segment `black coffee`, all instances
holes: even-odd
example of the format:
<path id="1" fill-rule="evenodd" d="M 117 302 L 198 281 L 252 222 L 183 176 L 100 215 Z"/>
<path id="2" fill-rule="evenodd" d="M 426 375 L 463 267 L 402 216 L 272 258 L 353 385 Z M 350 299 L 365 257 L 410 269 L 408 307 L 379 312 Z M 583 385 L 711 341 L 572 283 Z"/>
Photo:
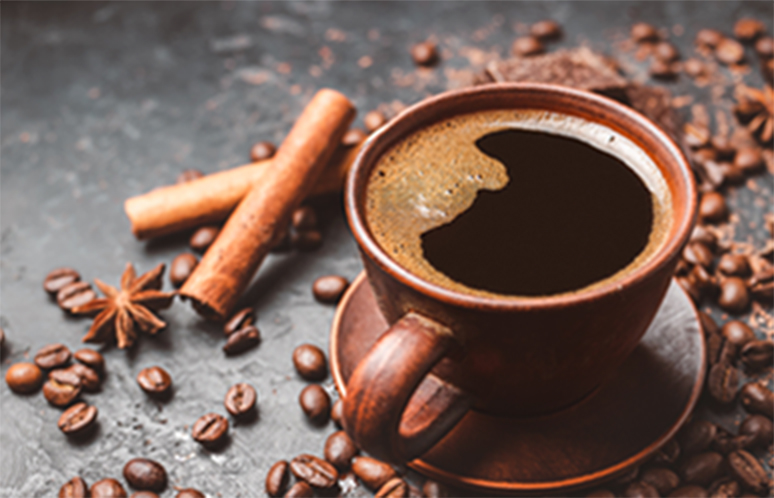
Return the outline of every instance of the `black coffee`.
<path id="1" fill-rule="evenodd" d="M 472 205 L 449 223 L 425 232 L 421 237 L 424 258 L 437 270 L 465 286 L 500 294 L 536 296 L 555 294 L 582 288 L 612 275 L 632 262 L 648 244 L 654 217 L 652 194 L 638 176 L 620 160 L 578 140 L 536 131 L 510 129 L 485 135 L 475 142 L 480 151 L 502 163 L 510 180 L 503 189 L 495 191 L 480 190 Z"/>

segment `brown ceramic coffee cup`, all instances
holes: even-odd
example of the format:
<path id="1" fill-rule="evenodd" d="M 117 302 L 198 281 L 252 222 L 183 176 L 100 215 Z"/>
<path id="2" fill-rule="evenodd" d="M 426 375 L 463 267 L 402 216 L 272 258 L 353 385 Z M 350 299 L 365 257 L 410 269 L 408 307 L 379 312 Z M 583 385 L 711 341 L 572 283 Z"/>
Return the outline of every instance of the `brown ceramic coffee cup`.
<path id="1" fill-rule="evenodd" d="M 359 447 L 377 457 L 401 463 L 420 455 L 440 440 L 471 409 L 512 417 L 536 416 L 565 408 L 589 395 L 613 374 L 635 348 L 656 313 L 670 283 L 676 263 L 695 223 L 696 191 L 690 167 L 677 145 L 659 128 L 637 112 L 605 97 L 564 87 L 536 84 L 497 84 L 444 93 L 409 108 L 369 138 L 350 171 L 345 192 L 348 220 L 360 250 L 368 278 L 382 313 L 391 326 L 366 355 L 350 377 L 344 407 L 344 425 Z M 574 117 L 601 125 L 631 142 L 654 166 L 671 204 L 660 244 L 641 264 L 613 279 L 575 292 L 542 297 L 483 296 L 450 289 L 420 277 L 400 265 L 377 243 L 366 220 L 367 185 L 379 158 L 407 136 L 432 124 L 462 114 L 501 109 L 546 111 Z"/>

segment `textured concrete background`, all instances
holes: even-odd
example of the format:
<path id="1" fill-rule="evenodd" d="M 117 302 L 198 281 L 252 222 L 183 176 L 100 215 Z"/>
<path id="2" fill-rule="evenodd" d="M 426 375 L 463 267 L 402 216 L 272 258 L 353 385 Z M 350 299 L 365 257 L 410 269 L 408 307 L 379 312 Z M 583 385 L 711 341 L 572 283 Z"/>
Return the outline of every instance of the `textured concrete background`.
<path id="1" fill-rule="evenodd" d="M 610 53 L 611 41 L 624 38 L 632 22 L 643 20 L 661 27 L 684 26 L 684 35 L 670 38 L 687 55 L 695 34 L 703 26 L 730 32 L 736 17 L 755 16 L 771 24 L 772 3 L 638 2 L 507 3 L 499 2 L 237 3 L 233 2 L 115 3 L 2 3 L 0 158 L 2 163 L 0 265 L 0 325 L 7 331 L 1 372 L 51 342 L 63 342 L 75 350 L 91 321 L 67 318 L 40 288 L 47 271 L 64 264 L 78 269 L 87 280 L 97 277 L 115 285 L 127 260 L 143 273 L 187 248 L 183 237 L 142 244 L 133 238 L 121 205 L 126 198 L 170 182 L 186 167 L 211 172 L 246 163 L 252 142 L 267 139 L 279 143 L 316 89 L 330 85 L 352 98 L 362 114 L 382 103 L 414 103 L 426 95 L 462 84 L 470 73 L 463 71 L 493 55 L 505 55 L 520 24 L 553 17 L 565 27 L 565 38 L 550 48 L 586 43 Z M 323 209 L 325 245 L 316 253 L 270 256 L 243 301 L 256 307 L 263 343 L 256 349 L 236 358 L 226 358 L 220 349 L 224 341 L 219 327 L 204 323 L 180 301 L 163 314 L 169 329 L 129 351 L 105 348 L 108 375 L 100 393 L 83 396 L 100 409 L 98 433 L 88 440 L 73 445 L 55 427 L 61 411 L 48 405 L 40 393 L 19 397 L 0 384 L 0 497 L 54 496 L 60 485 L 77 474 L 91 483 L 103 477 L 120 478 L 124 462 L 141 455 L 163 462 L 174 486 L 195 487 L 213 496 L 262 496 L 264 474 L 274 461 L 304 452 L 319 453 L 333 425 L 320 428 L 307 424 L 296 399 L 305 383 L 295 375 L 291 361 L 293 347 L 307 341 L 327 349 L 328 331 L 335 308 L 314 303 L 309 286 L 317 276 L 335 272 L 353 279 L 362 268 L 336 198 Z M 206 411 L 225 413 L 221 402 L 229 386 L 242 380 L 253 384 L 259 392 L 260 417 L 254 423 L 232 427 L 230 445 L 216 453 L 205 452 L 189 436 L 189 426 Z M 762 210 L 771 205 L 771 176 L 757 179 L 760 191 L 738 188 L 729 200 L 742 217 L 736 237 L 763 246 Z M 160 364 L 172 374 L 176 393 L 166 404 L 152 401 L 140 391 L 133 378 L 142 367 Z M 410 45 L 433 35 L 443 48 L 444 62 L 434 71 L 416 71 L 407 52 Z M 675 94 L 707 95 L 683 78 L 671 87 Z M 742 412 L 714 413 L 710 416 L 732 427 Z M 746 80 L 759 87 L 757 68 Z M 330 377 L 323 384 L 333 392 Z M 362 487 L 351 494 L 368 494 Z"/>

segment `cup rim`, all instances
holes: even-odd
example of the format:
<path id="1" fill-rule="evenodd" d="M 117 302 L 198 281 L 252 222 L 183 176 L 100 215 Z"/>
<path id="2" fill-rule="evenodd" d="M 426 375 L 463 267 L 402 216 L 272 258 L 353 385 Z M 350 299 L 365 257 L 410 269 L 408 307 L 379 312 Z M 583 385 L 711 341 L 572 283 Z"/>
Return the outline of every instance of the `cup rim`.
<path id="1" fill-rule="evenodd" d="M 688 241 L 697 214 L 697 189 L 690 166 L 680 147 L 658 126 L 642 114 L 612 99 L 595 93 L 559 85 L 539 83 L 495 83 L 445 92 L 425 99 L 407 108 L 368 138 L 357 155 L 347 176 L 345 188 L 345 208 L 349 225 L 361 251 L 382 270 L 403 284 L 431 298 L 454 306 L 491 311 L 535 310 L 567 307 L 595 300 L 641 282 L 670 263 Z M 672 196 L 672 235 L 642 265 L 621 277 L 596 286 L 569 293 L 544 296 L 487 296 L 468 294 L 435 284 L 409 271 L 392 258 L 375 240 L 360 209 L 367 185 L 367 177 L 364 182 L 361 177 L 371 173 L 370 165 L 378 161 L 385 149 L 378 154 L 374 152 L 381 141 L 395 133 L 395 129 L 410 120 L 419 123 L 409 128 L 413 132 L 445 118 L 470 112 L 438 112 L 436 116 L 427 118 L 428 110 L 446 110 L 461 99 L 474 99 L 491 94 L 509 94 L 513 92 L 535 92 L 550 96 L 584 100 L 587 105 L 597 106 L 617 116 L 627 123 L 626 129 L 632 134 L 649 135 L 661 144 L 676 165 L 686 187 L 683 216 L 676 220 L 675 208 L 676 196 Z M 410 134 L 405 132 L 402 137 L 392 138 L 391 146 Z M 658 164 L 665 161 L 658 161 L 654 153 L 643 149 Z M 603 116 L 598 121 L 607 126 Z M 572 109 L 568 109 L 567 114 L 573 115 Z"/>

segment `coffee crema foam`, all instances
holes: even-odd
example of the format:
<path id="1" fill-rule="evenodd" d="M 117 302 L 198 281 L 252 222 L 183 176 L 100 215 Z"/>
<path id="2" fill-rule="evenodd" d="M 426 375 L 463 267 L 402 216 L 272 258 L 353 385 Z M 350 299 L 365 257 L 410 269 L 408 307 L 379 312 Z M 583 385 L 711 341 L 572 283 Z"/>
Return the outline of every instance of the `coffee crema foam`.
<path id="1" fill-rule="evenodd" d="M 571 294 L 597 287 L 619 278 L 641 266 L 662 246 L 671 225 L 671 195 L 665 180 L 654 161 L 632 141 L 608 127 L 574 116 L 541 110 L 518 109 L 484 111 L 461 115 L 435 123 L 417 131 L 400 141 L 380 157 L 369 178 L 366 195 L 365 218 L 372 235 L 385 252 L 402 267 L 425 280 L 448 289 L 478 296 L 532 298 L 536 296 L 506 295 L 469 287 L 452 279 L 432 266 L 423 255 L 422 234 L 449 223 L 472 206 L 480 190 L 499 191 L 509 183 L 506 167 L 499 161 L 482 153 L 475 142 L 485 135 L 509 129 L 534 131 L 575 139 L 614 157 L 630 168 L 652 193 L 653 224 L 647 245 L 632 262 L 612 275 L 582 288 L 556 295 Z"/>

